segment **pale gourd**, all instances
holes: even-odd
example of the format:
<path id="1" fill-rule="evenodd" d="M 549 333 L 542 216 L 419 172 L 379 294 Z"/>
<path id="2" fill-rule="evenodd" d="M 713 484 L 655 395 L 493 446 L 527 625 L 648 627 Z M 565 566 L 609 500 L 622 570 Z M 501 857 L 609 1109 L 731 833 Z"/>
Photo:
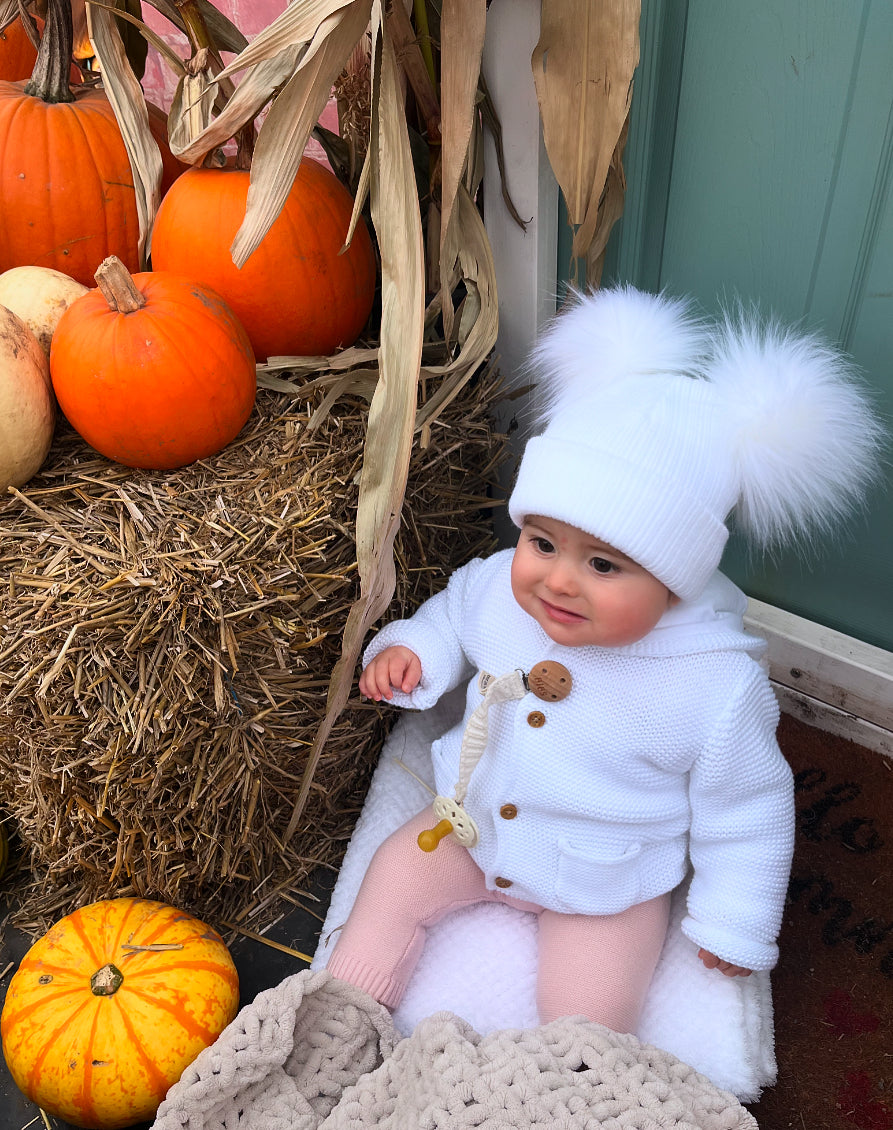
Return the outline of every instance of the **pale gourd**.
<path id="1" fill-rule="evenodd" d="M 69 276 L 51 268 L 35 266 L 21 266 L 11 268 L 0 275 L 0 304 L 15 313 L 34 334 L 48 357 L 53 334 L 60 318 L 71 303 L 87 292 L 88 288 Z"/>
<path id="2" fill-rule="evenodd" d="M 7 308 L 0 306 L 0 497 L 6 494 L 8 486 L 23 486 L 42 466 L 51 445 L 55 421 L 55 408 L 47 358 L 36 338 L 20 318 Z"/>

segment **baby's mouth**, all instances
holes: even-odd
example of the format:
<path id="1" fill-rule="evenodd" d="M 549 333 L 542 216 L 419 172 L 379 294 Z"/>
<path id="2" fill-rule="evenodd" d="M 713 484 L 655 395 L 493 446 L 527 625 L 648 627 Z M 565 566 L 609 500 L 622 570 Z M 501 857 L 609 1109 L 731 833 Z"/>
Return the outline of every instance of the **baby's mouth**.
<path id="1" fill-rule="evenodd" d="M 540 597 L 542 604 L 547 616 L 551 619 L 564 624 L 575 624 L 584 621 L 585 617 L 573 612 L 554 605 Z"/>

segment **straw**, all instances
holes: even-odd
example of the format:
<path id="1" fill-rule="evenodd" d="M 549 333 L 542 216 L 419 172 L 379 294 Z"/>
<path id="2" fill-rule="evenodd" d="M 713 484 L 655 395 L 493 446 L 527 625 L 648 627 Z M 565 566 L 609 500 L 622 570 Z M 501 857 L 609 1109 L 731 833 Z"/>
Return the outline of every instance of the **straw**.
<path id="1" fill-rule="evenodd" d="M 267 924 L 283 902 L 299 905 L 310 875 L 339 865 L 393 712 L 361 700 L 355 689 L 323 750 L 297 832 L 286 844 L 284 836 L 317 727 L 325 714 L 327 688 L 349 607 L 358 595 L 353 530 L 368 404 L 346 395 L 308 425 L 325 396 L 317 382 L 302 395 L 300 381 L 290 381 L 290 397 L 261 389 L 254 413 L 238 438 L 216 457 L 173 472 L 137 471 L 96 455 L 63 421 L 42 472 L 0 506 L 0 803 L 17 831 L 19 866 L 8 882 L 20 901 L 14 924 L 36 933 L 80 905 L 105 897 L 142 896 L 182 906 L 210 921 L 235 921 L 244 929 Z M 414 446 L 401 530 L 395 548 L 399 586 L 387 617 L 405 614 L 443 585 L 457 564 L 495 548 L 489 514 L 505 441 L 488 422 L 499 384 L 491 364 L 432 424 L 429 447 Z"/>

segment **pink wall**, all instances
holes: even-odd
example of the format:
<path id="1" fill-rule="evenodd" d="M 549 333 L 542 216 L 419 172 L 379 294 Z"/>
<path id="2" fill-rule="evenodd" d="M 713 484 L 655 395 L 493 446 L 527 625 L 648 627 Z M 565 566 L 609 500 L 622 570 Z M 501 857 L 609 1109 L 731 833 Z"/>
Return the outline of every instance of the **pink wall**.
<path id="1" fill-rule="evenodd" d="M 287 0 L 214 0 L 216 7 L 232 21 L 249 41 L 272 22 L 287 7 Z M 168 66 L 150 46 L 143 86 L 148 100 L 168 110 L 177 82 L 176 77 Z M 145 21 L 182 59 L 188 57 L 188 45 L 185 37 L 176 30 L 170 22 L 156 12 L 148 3 L 143 8 Z M 322 116 L 323 125 L 332 130 L 337 130 L 337 115 L 331 103 Z M 305 151 L 309 155 L 325 162 L 323 150 L 315 140 L 311 139 Z M 231 59 L 232 55 L 224 55 L 225 61 Z"/>

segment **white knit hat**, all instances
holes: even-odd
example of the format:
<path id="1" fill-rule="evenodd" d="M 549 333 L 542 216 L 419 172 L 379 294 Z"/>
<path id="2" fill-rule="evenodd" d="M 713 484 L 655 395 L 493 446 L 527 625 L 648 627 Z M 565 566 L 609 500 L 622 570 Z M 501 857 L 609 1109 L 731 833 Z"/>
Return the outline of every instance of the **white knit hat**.
<path id="1" fill-rule="evenodd" d="M 728 535 L 726 523 L 731 514 L 762 548 L 775 547 L 828 530 L 862 499 L 867 485 L 877 473 L 883 432 L 844 355 L 810 335 L 800 334 L 742 312 L 712 326 L 693 318 L 686 302 L 622 287 L 579 298 L 541 337 L 530 359 L 545 398 L 544 431 L 527 443 L 508 513 L 518 527 L 529 514 L 551 517 L 580 528 L 630 556 L 684 600 L 698 596 L 718 566 Z"/>

